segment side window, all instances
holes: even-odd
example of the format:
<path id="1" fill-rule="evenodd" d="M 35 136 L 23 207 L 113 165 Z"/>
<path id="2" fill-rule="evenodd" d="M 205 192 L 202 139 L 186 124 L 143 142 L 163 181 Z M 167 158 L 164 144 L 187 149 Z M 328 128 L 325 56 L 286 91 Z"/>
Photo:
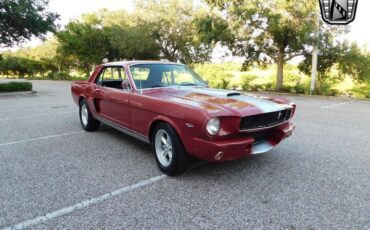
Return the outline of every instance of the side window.
<path id="1" fill-rule="evenodd" d="M 122 80 L 126 79 L 126 77 L 124 69 L 121 67 L 109 67 L 105 68 L 102 74 L 103 81 L 113 81 Z"/>
<path id="2" fill-rule="evenodd" d="M 123 67 L 119 67 L 113 66 L 115 67 L 105 67 L 100 74 L 98 78 L 96 83 L 105 87 L 116 88 L 121 88 L 121 85 L 122 81 L 127 79 L 126 73 L 124 68 Z"/>

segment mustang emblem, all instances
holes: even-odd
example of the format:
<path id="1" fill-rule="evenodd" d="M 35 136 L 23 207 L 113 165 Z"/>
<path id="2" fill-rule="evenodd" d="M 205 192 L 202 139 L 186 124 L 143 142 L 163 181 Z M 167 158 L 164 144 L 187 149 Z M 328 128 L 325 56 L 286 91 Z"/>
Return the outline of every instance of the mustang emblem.
<path id="1" fill-rule="evenodd" d="M 281 118 L 282 114 L 281 110 L 278 114 L 278 120 Z"/>

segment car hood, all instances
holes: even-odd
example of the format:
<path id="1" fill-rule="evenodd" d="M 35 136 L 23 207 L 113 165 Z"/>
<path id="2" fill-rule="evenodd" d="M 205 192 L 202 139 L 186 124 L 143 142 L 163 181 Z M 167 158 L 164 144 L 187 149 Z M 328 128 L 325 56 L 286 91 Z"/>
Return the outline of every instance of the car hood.
<path id="1" fill-rule="evenodd" d="M 279 98 L 263 97 L 236 91 L 216 89 L 201 87 L 187 87 L 165 88 L 158 89 L 145 93 L 150 95 L 164 100 L 199 108 L 205 110 L 210 113 L 225 113 L 228 115 L 235 115 L 239 116 L 252 115 L 262 113 L 266 113 L 278 111 L 292 107 L 287 100 Z"/>

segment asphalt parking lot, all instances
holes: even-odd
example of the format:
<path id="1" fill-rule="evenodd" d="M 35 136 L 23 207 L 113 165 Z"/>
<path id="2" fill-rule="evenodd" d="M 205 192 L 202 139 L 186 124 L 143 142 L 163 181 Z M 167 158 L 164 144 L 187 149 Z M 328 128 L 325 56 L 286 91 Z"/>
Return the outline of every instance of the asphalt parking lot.
<path id="1" fill-rule="evenodd" d="M 79 123 L 78 110 L 70 95 L 70 83 L 63 82 L 34 81 L 34 88 L 39 92 L 35 94 L 0 95 L 0 228 L 63 229 L 133 229 L 151 228 L 156 229 L 370 229 L 370 102 L 348 99 L 330 99 L 314 97 L 288 97 L 298 104 L 295 120 L 297 128 L 293 136 L 269 153 L 241 160 L 216 164 L 199 163 L 182 175 L 174 178 L 164 177 L 157 167 L 149 146 L 110 128 L 103 127 L 99 131 L 90 133 L 84 132 Z"/>

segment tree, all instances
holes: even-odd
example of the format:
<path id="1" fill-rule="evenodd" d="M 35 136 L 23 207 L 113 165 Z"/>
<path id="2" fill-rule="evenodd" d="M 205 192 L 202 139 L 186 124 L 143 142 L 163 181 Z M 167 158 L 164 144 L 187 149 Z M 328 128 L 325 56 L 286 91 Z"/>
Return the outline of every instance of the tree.
<path id="1" fill-rule="evenodd" d="M 152 32 L 153 24 L 144 22 L 139 20 L 138 15 L 130 14 L 124 10 L 110 11 L 104 9 L 92 14 L 84 15 L 84 21 L 91 23 L 101 28 L 108 38 L 112 49 L 110 52 L 115 52 L 110 55 L 110 59 L 140 59 L 144 60 L 151 59 L 158 59 L 159 55 L 159 50 L 154 40 Z"/>
<path id="2" fill-rule="evenodd" d="M 59 16 L 55 13 L 47 11 L 48 0 L 2 0 L 0 3 L 0 46 L 11 46 L 28 39 L 33 36 L 41 38 L 49 31 L 55 31 L 56 27 L 54 23 Z"/>
<path id="3" fill-rule="evenodd" d="M 322 84 L 325 81 L 337 82 L 343 80 L 343 76 L 338 75 L 333 78 L 331 74 L 332 68 L 339 60 L 337 59 L 341 56 L 342 50 L 340 46 L 334 42 L 334 38 L 329 33 L 325 33 L 320 35 L 318 41 L 318 50 L 317 57 L 318 55 L 317 70 L 317 82 L 315 82 L 315 89 L 312 93 L 321 92 Z M 312 70 L 312 53 L 308 49 L 304 54 L 304 59 L 298 66 L 299 70 L 307 75 L 310 75 Z M 318 83 L 320 87 L 317 90 L 316 84 Z"/>
<path id="4" fill-rule="evenodd" d="M 93 65 L 100 64 L 105 57 L 110 61 L 129 59 L 158 59 L 159 55 L 159 50 L 151 33 L 152 25 L 148 23 L 138 22 L 135 17 L 122 10 L 116 11 L 109 11 L 104 9 L 95 13 L 83 15 L 79 21 L 74 21 L 69 23 L 64 30 L 57 33 L 57 37 L 60 43 L 59 52 L 61 56 L 66 57 L 72 62 L 74 66 L 88 73 Z"/>
<path id="5" fill-rule="evenodd" d="M 17 75 L 21 78 L 24 78 L 25 74 L 26 75 L 33 77 L 35 73 L 42 71 L 42 67 L 40 62 L 33 60 L 27 58 L 10 56 L 11 57 L 6 57 L 2 60 L 0 62 L 0 70 L 3 74 L 8 76 L 10 74 Z"/>
<path id="6" fill-rule="evenodd" d="M 362 83 L 370 81 L 370 53 L 363 53 L 356 43 L 354 43 L 349 46 L 348 44 L 344 44 L 342 49 L 345 51 L 341 55 L 341 56 L 338 60 L 338 66 L 341 73 L 350 76 L 355 82 Z"/>
<path id="7" fill-rule="evenodd" d="M 74 66 L 84 71 L 86 74 L 88 76 L 93 65 L 96 65 L 101 63 L 103 59 L 109 55 L 110 47 L 109 41 L 107 37 L 100 28 L 92 24 L 87 23 L 83 22 L 74 21 L 67 24 L 65 30 L 58 32 L 56 35 L 60 44 L 58 52 L 62 55 L 68 57 L 74 61 L 75 59 Z"/>
<path id="8" fill-rule="evenodd" d="M 363 54 L 360 48 L 355 44 L 349 45 L 346 43 L 338 43 L 334 41 L 334 36 L 327 31 L 327 32 L 320 35 L 319 40 L 319 51 L 318 56 L 319 60 L 317 69 L 318 75 L 318 80 L 320 84 L 325 81 L 329 81 L 335 83 L 343 80 L 345 76 L 349 76 L 358 83 L 362 83 L 370 79 L 370 59 L 368 54 Z M 305 59 L 298 65 L 299 70 L 309 76 L 312 66 L 312 56 L 310 52 L 306 52 L 304 55 Z M 334 75 L 330 74 L 334 68 L 337 69 L 339 74 Z"/>
<path id="9" fill-rule="evenodd" d="M 230 25 L 230 30 L 234 32 L 235 40 L 228 43 L 228 45 L 235 55 L 246 57 L 243 66 L 244 71 L 254 63 L 256 63 L 260 66 L 264 67 L 272 63 L 276 63 L 277 67 L 276 90 L 281 90 L 283 86 L 283 72 L 285 63 L 293 58 L 304 54 L 308 46 L 312 44 L 314 27 L 314 21 L 311 12 L 315 10 L 317 3 L 313 1 L 297 0 L 207 0 L 212 6 L 216 6 L 225 11 Z"/>
<path id="10" fill-rule="evenodd" d="M 111 58 L 122 59 L 129 59 L 127 60 L 138 59 L 142 60 L 159 59 L 159 49 L 155 42 L 151 32 L 152 27 L 151 24 L 145 23 L 141 23 L 134 26 L 121 27 L 119 26 L 106 27 L 104 30 L 108 37 L 110 43 L 112 47 L 114 47 L 116 54 Z"/>
<path id="11" fill-rule="evenodd" d="M 217 39 L 227 28 L 226 23 L 216 14 L 208 9 L 202 10 L 201 7 L 196 7 L 192 1 L 180 0 L 146 0 L 138 3 L 137 9 L 136 13 L 142 22 L 152 25 L 152 33 L 156 43 L 160 50 L 161 58 L 175 62 L 179 61 L 183 63 L 195 63 L 207 61 L 210 59 L 213 48 L 217 41 Z M 208 7 L 203 4 L 202 7 Z"/>

